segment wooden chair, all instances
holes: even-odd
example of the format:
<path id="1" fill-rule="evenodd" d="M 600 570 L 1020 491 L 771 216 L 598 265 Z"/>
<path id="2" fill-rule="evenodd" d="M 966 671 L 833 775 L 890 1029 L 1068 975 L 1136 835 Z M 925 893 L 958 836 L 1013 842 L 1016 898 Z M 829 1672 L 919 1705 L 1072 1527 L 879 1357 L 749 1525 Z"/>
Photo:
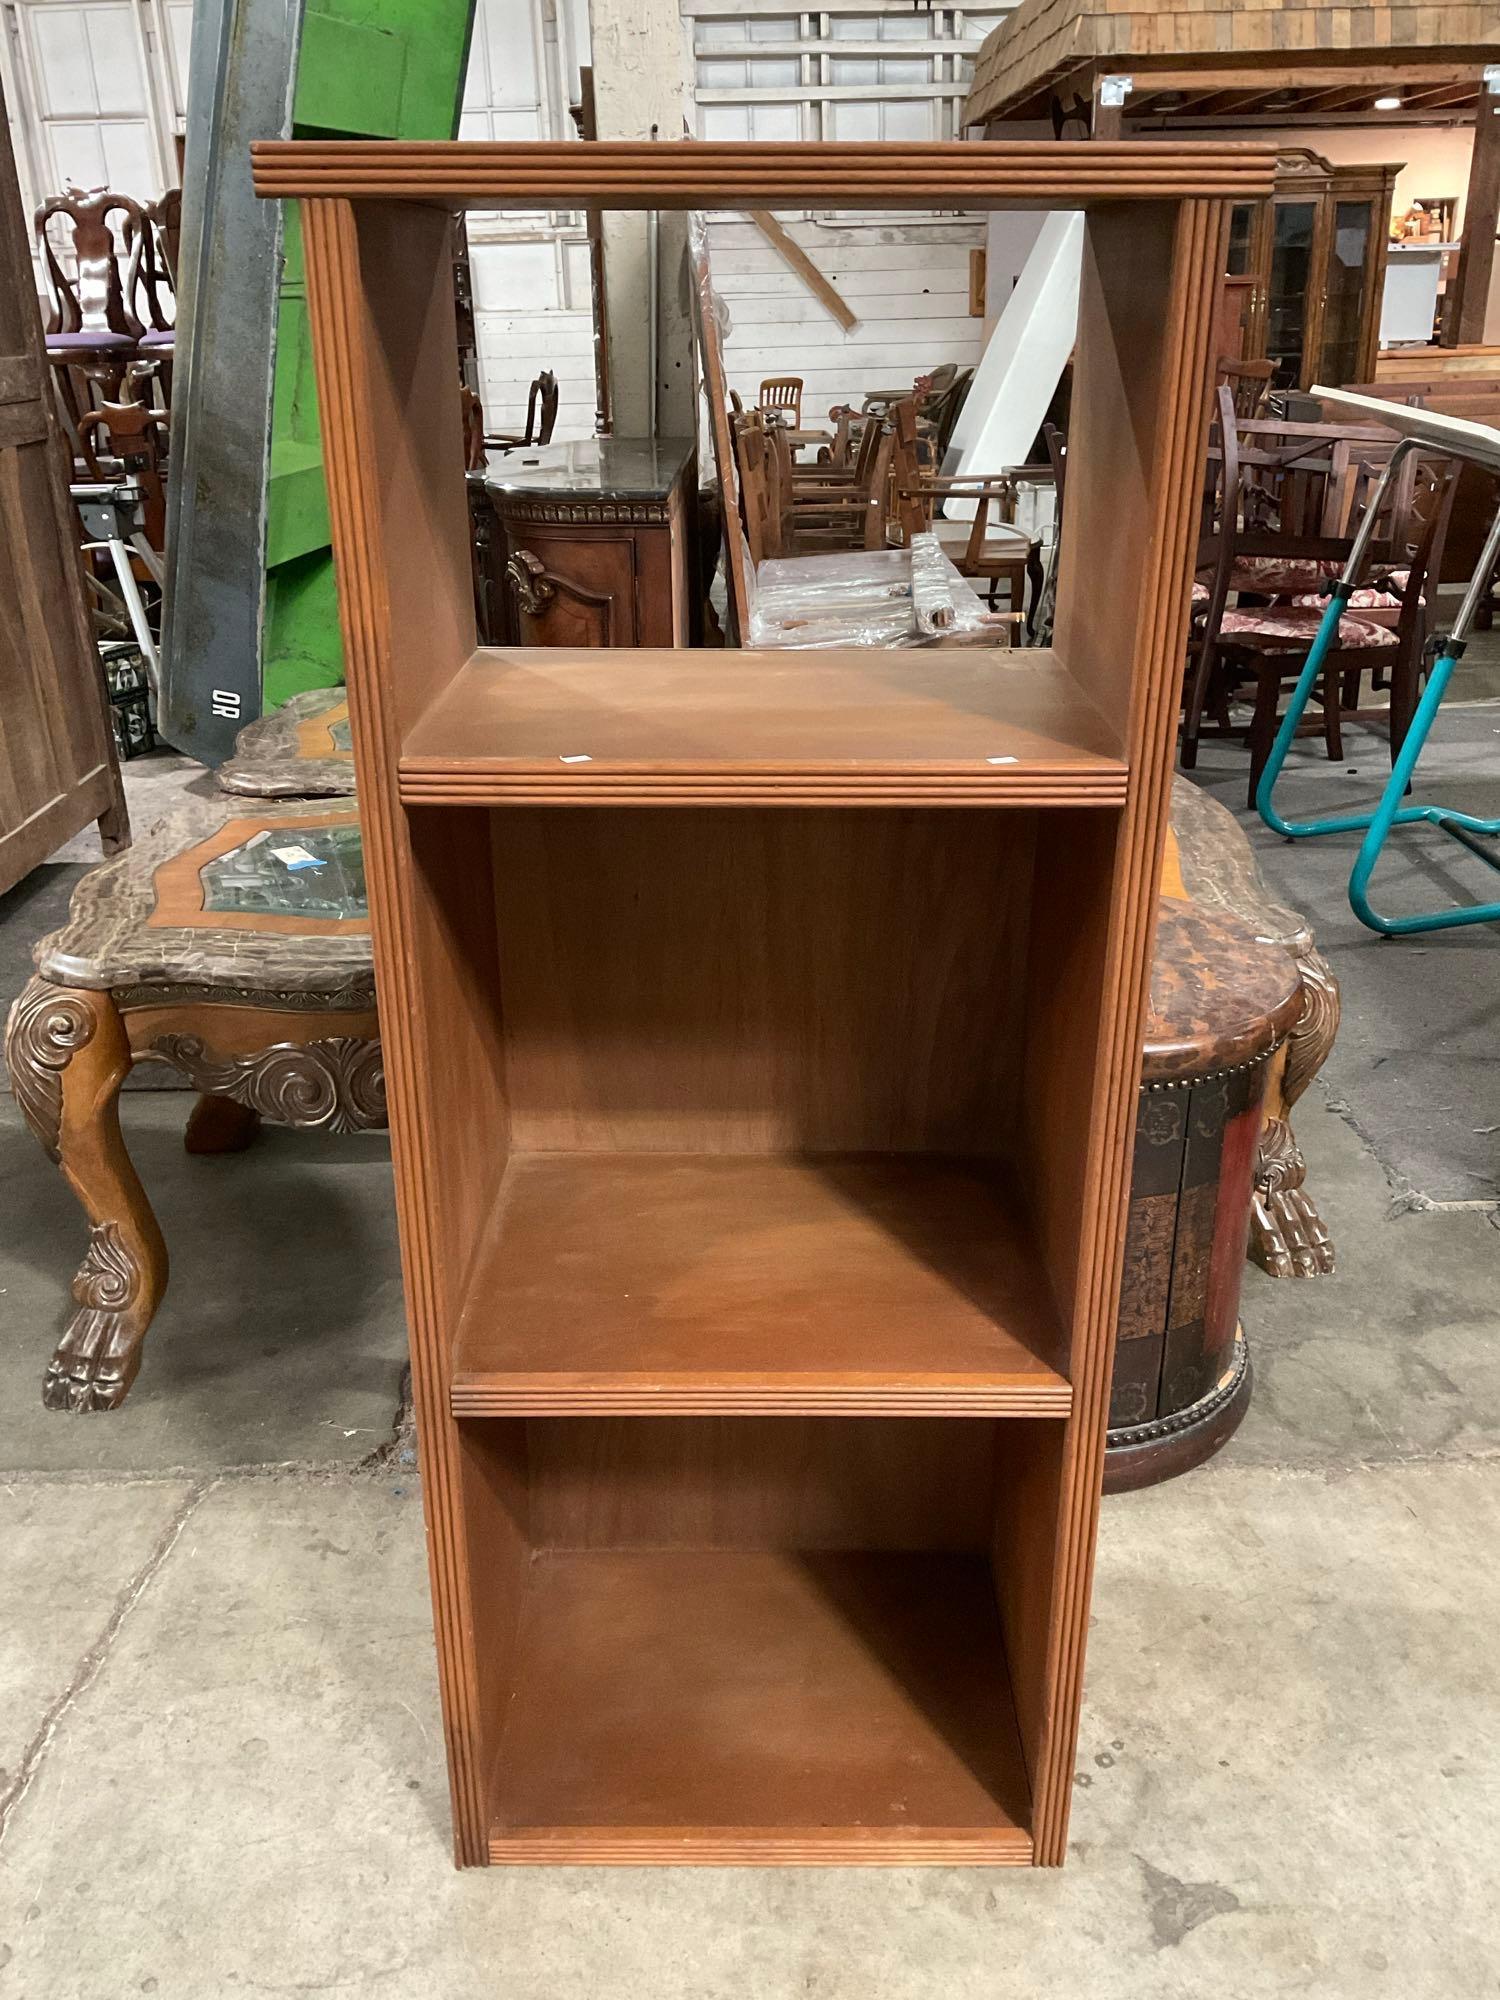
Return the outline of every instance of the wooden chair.
<path id="1" fill-rule="evenodd" d="M 801 414 L 804 379 L 799 377 L 764 378 L 760 385 L 756 406 L 762 411 L 783 417 L 795 429 L 801 429 Z"/>
<path id="2" fill-rule="evenodd" d="M 1009 611 L 1024 613 L 1027 578 L 1033 583 L 1033 604 L 1039 596 L 1043 580 L 1038 546 L 1033 538 L 1004 517 L 1015 507 L 1015 473 L 1008 470 L 989 475 L 941 476 L 930 469 L 930 456 L 919 433 L 915 400 L 896 405 L 892 417 L 895 439 L 893 474 L 895 518 L 905 539 L 922 530 L 934 532 L 944 553 L 963 576 L 987 583 L 986 600 L 993 611 L 1002 581 L 1006 584 Z M 936 513 L 939 503 L 950 498 L 975 503 L 972 521 L 945 520 Z"/>
<path id="3" fill-rule="evenodd" d="M 974 378 L 974 369 L 949 363 L 934 370 L 925 380 L 926 386 L 917 399 L 918 421 L 928 428 L 933 441 L 937 461 L 942 462 Z"/>
<path id="4" fill-rule="evenodd" d="M 1220 356 L 1216 363 L 1218 385 L 1230 388 L 1236 417 L 1243 419 L 1255 419 L 1261 416 L 1266 406 L 1276 365 L 1268 360 L 1256 361 Z"/>
<path id="5" fill-rule="evenodd" d="M 1233 733 L 1216 670 L 1221 633 L 1234 629 L 1250 601 L 1300 610 L 1320 603 L 1323 590 L 1339 573 L 1361 513 L 1371 497 L 1396 439 L 1385 430 L 1236 419 L 1231 385 L 1222 382 L 1217 391 L 1217 420 L 1210 436 L 1203 519 L 1195 567 L 1195 603 L 1189 638 L 1181 759 L 1184 769 L 1194 768 L 1206 701 L 1217 694 L 1220 733 Z M 1384 497 L 1367 573 L 1374 579 L 1361 593 L 1358 610 L 1397 610 L 1409 551 L 1416 468 L 1413 460 Z M 1339 705 L 1322 709 L 1330 756 L 1341 756 Z M 1376 685 L 1383 685 L 1387 660 L 1373 667 Z M 1358 672 L 1348 684 L 1357 696 Z"/>
<path id="6" fill-rule="evenodd" d="M 471 473 L 483 473 L 486 459 L 486 441 L 484 431 L 484 414 L 481 399 L 475 391 L 461 383 L 459 388 L 464 436 L 465 470 Z"/>
<path id="7" fill-rule="evenodd" d="M 555 375 L 550 371 L 543 371 L 529 386 L 524 434 L 486 434 L 484 441 L 487 448 L 495 450 L 509 450 L 550 443 L 556 423 L 559 401 L 559 390 Z"/>
<path id="8" fill-rule="evenodd" d="M 745 538 L 752 568 L 768 558 L 783 555 L 784 530 L 771 490 L 773 478 L 764 424 L 759 413 L 741 410 L 731 413 L 730 428 L 736 470 L 738 474 Z"/>
<path id="9" fill-rule="evenodd" d="M 1409 404 L 1495 426 L 1500 424 L 1500 374 L 1438 374 L 1351 385 L 1351 392 L 1396 403 Z M 1500 480 L 1477 465 L 1467 464 L 1461 471 L 1444 549 L 1444 583 L 1466 583 L 1477 565 L 1500 494 Z M 1478 630 L 1490 630 L 1497 608 L 1495 599 L 1500 580 L 1500 567 L 1491 573 L 1476 623 Z"/>
<path id="10" fill-rule="evenodd" d="M 795 463 L 786 427 L 773 422 L 765 426 L 774 495 L 780 498 L 787 554 L 844 549 L 881 549 L 888 541 L 889 485 L 894 439 L 893 425 L 871 419 L 865 423 L 851 458 L 845 465 L 816 464 L 804 467 Z"/>
<path id="11" fill-rule="evenodd" d="M 1368 670 L 1390 685 L 1388 720 L 1392 758 L 1399 751 L 1415 711 L 1425 668 L 1431 604 L 1456 482 L 1456 467 L 1448 461 L 1431 464 L 1412 523 L 1422 530 L 1408 566 L 1399 578 L 1398 609 L 1390 609 L 1389 594 L 1378 585 L 1355 594 L 1377 600 L 1372 604 L 1356 605 L 1340 621 L 1339 645 L 1329 652 L 1322 693 L 1323 725 L 1330 759 L 1342 759 L 1341 721 L 1372 718 L 1357 706 L 1360 675 Z M 1256 701 L 1250 732 L 1249 799 L 1251 803 L 1277 732 L 1280 693 L 1297 677 L 1325 611 L 1321 595 L 1267 608 L 1226 614 L 1219 633 L 1220 656 L 1231 667 L 1240 659 L 1256 682 Z"/>
<path id="12" fill-rule="evenodd" d="M 817 463 L 824 466 L 849 468 L 853 465 L 868 425 L 873 421 L 877 423 L 884 420 L 864 410 L 855 410 L 849 403 L 831 406 L 828 415 L 834 426 L 832 438 L 817 451 Z"/>
<path id="13" fill-rule="evenodd" d="M 144 533 L 151 548 L 161 555 L 165 548 L 165 480 L 167 468 L 170 412 L 134 398 L 130 391 L 144 385 L 147 370 L 138 362 L 127 369 L 121 402 L 104 402 L 98 409 L 84 413 L 78 428 L 87 464 L 96 477 L 104 474 L 110 462 L 141 487 L 144 505 Z"/>
<path id="14" fill-rule="evenodd" d="M 1254 681 L 1255 705 L 1250 730 L 1249 797 L 1251 804 L 1276 732 L 1281 691 L 1298 675 L 1325 611 L 1321 591 L 1286 590 L 1267 603 L 1229 606 L 1241 568 L 1240 531 L 1244 484 L 1243 448 L 1225 402 L 1233 404 L 1227 385 L 1220 388 L 1220 466 L 1212 582 L 1195 585 L 1183 751 L 1184 764 L 1192 767 L 1203 708 L 1218 692 L 1221 713 L 1227 711 L 1227 693 L 1237 678 Z M 1359 592 L 1341 619 L 1338 644 L 1329 651 L 1320 693 L 1321 725 L 1331 759 L 1342 758 L 1342 720 L 1368 716 L 1357 708 L 1362 673 L 1377 673 L 1390 684 L 1389 728 L 1393 755 L 1399 748 L 1415 708 L 1424 662 L 1429 610 L 1455 487 L 1454 469 L 1448 461 L 1430 461 L 1415 471 L 1411 503 L 1385 529 L 1380 575 Z M 1360 480 L 1344 484 L 1351 503 L 1336 535 L 1290 537 L 1292 562 L 1314 565 L 1323 578 L 1336 575 L 1347 555 L 1362 506 L 1368 505 L 1376 469 L 1362 466 Z"/>
<path id="15" fill-rule="evenodd" d="M 47 295 L 46 347 L 73 442 L 77 441 L 78 423 L 96 388 L 100 400 L 117 397 L 127 362 L 134 358 L 144 328 L 132 309 L 144 228 L 141 206 L 129 197 L 107 189 L 73 190 L 47 198 L 34 212 L 34 227 Z M 54 238 L 59 227 L 69 239 L 74 274 L 69 274 Z M 121 217 L 121 243 L 110 223 Z"/>
<path id="16" fill-rule="evenodd" d="M 889 425 L 867 423 L 854 459 L 848 466 L 796 466 L 783 426 L 766 420 L 766 413 L 758 409 L 731 417 L 731 429 L 740 484 L 746 537 L 752 563 L 788 555 L 885 546 L 887 522 L 886 498 L 892 435 Z"/>
<path id="17" fill-rule="evenodd" d="M 144 326 L 138 345 L 139 358 L 155 363 L 163 407 L 170 407 L 175 346 L 176 280 L 181 228 L 182 189 L 174 187 L 143 208 L 138 255 L 131 256 L 135 287 L 130 303 L 134 315 Z M 132 250 L 133 228 L 126 226 L 127 252 Z"/>

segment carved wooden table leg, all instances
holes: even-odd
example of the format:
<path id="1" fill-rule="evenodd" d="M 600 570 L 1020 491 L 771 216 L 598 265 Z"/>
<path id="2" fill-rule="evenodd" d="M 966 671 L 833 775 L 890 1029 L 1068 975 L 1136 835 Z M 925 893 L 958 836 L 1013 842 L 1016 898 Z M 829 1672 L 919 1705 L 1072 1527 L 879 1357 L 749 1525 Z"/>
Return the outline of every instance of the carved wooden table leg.
<path id="1" fill-rule="evenodd" d="M 238 1152 L 247 1149 L 253 1141 L 261 1125 L 260 1114 L 255 1108 L 223 1094 L 207 1092 L 197 1098 L 188 1120 L 184 1136 L 185 1150 L 192 1155 L 208 1155 Z"/>
<path id="2" fill-rule="evenodd" d="M 108 992 L 58 986 L 34 977 L 11 1009 L 5 1048 L 14 1092 L 29 1125 L 79 1197 L 91 1224 L 88 1252 L 71 1288 L 77 1308 L 49 1366 L 42 1394 L 47 1407 L 84 1411 L 114 1408 L 123 1400 L 138 1369 L 142 1340 L 165 1291 L 169 1263 L 160 1230 L 125 1146 L 118 1119 L 118 1090 L 133 1061 L 122 1019 Z"/>
<path id="3" fill-rule="evenodd" d="M 1251 1255 L 1274 1277 L 1328 1275 L 1336 1269 L 1333 1245 L 1312 1198 L 1305 1190 L 1306 1163 L 1289 1122 L 1290 1112 L 1327 1059 L 1338 1029 L 1341 1002 L 1337 980 L 1321 954 L 1311 947 L 1297 953 L 1303 984 L 1302 1013 L 1289 1038 L 1279 1075 L 1272 1078 L 1256 1168 L 1250 1238 Z"/>

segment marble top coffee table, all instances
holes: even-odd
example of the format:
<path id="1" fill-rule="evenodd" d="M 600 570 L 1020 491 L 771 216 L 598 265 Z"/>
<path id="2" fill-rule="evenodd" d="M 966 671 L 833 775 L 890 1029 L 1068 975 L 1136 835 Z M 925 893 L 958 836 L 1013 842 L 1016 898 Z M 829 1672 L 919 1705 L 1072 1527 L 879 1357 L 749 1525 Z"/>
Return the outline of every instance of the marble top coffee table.
<path id="1" fill-rule="evenodd" d="M 355 785 L 348 703 L 343 687 L 300 693 L 274 712 L 246 726 L 236 739 L 235 755 L 214 773 L 220 788 L 236 796 L 302 798 L 353 795 Z"/>
<path id="2" fill-rule="evenodd" d="M 227 1151 L 248 1145 L 260 1120 L 326 1133 L 360 1131 L 386 1123 L 359 821 L 351 802 L 255 801 L 222 796 L 188 801 L 123 855 L 90 872 L 77 886 L 66 926 L 40 941 L 34 953 L 37 972 L 11 1010 L 5 1047 L 14 1093 L 31 1128 L 77 1194 L 90 1223 L 87 1253 L 72 1286 L 76 1308 L 48 1369 L 43 1398 L 54 1409 L 97 1410 L 118 1406 L 138 1370 L 143 1338 L 166 1288 L 168 1263 L 163 1236 L 124 1144 L 117 1093 L 136 1061 L 164 1061 L 200 1093 L 186 1131 L 190 1152 Z"/>

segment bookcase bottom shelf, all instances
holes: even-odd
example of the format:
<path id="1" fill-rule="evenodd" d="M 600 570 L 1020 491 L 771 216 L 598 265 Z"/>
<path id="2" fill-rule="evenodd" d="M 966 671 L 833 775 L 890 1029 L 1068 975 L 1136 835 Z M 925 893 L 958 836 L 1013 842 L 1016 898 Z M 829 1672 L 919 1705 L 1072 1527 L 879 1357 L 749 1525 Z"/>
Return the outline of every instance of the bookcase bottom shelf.
<path id="1" fill-rule="evenodd" d="M 539 1552 L 530 1559 L 491 1808 L 491 1863 L 1026 1864 L 1032 1860 L 1028 1787 L 1011 1699 L 988 1562 L 979 1554 L 635 1549 Z"/>

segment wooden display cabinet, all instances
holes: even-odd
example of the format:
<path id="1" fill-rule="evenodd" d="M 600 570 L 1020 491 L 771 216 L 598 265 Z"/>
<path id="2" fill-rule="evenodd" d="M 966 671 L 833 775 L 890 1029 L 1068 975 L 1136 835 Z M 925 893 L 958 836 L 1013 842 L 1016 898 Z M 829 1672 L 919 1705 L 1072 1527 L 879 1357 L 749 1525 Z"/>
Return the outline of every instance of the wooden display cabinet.
<path id="1" fill-rule="evenodd" d="M 302 200 L 388 1077 L 440 1670 L 459 1862 L 1059 1863 L 1065 1849 L 1144 1006 L 1228 200 L 1270 191 L 1270 153 L 1175 145 L 353 145 L 316 141 L 256 148 L 259 191 Z M 894 199 L 940 208 L 1084 206 L 1088 213 L 1065 532 L 1071 550 L 1052 651 L 490 651 L 475 648 L 448 262 L 451 206 L 888 209 Z"/>
<path id="2" fill-rule="evenodd" d="M 1219 351 L 1236 359 L 1270 359 L 1276 363 L 1274 387 L 1300 390 L 1373 379 L 1397 164 L 1334 166 L 1314 152 L 1298 149 L 1279 154 L 1273 199 L 1237 202 L 1232 206 L 1219 334 Z"/>

